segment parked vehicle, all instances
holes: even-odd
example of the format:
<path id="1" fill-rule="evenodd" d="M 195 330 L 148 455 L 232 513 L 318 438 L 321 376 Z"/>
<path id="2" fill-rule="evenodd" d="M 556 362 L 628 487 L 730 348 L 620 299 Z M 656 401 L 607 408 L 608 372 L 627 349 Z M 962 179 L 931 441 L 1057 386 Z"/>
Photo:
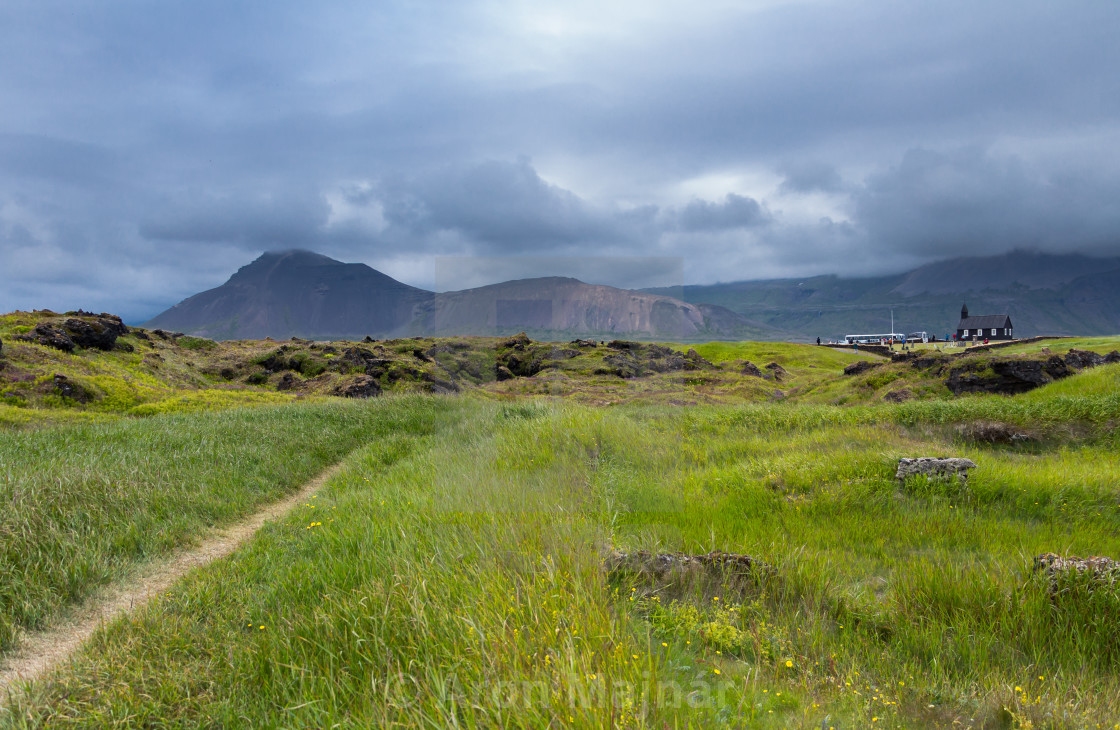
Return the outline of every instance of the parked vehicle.
<path id="1" fill-rule="evenodd" d="M 901 343 L 906 341 L 906 335 L 899 333 L 881 333 L 879 334 L 863 334 L 845 335 L 844 339 L 847 344 L 869 344 L 892 343 Z"/>

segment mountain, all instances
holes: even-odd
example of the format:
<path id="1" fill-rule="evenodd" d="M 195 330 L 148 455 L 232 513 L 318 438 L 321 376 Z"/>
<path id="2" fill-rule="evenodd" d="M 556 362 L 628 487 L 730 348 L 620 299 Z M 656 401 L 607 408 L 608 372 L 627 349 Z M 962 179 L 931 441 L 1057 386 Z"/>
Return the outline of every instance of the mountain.
<path id="1" fill-rule="evenodd" d="M 719 339 L 787 339 L 793 336 L 718 306 L 690 304 L 668 296 L 587 284 L 571 278 L 551 277 L 513 281 L 473 289 L 437 294 L 406 285 L 362 264 L 345 264 L 310 251 L 268 252 L 233 275 L 224 285 L 190 297 L 154 318 L 144 326 L 188 333 L 218 339 L 304 338 L 311 339 L 359 339 L 368 335 L 379 338 L 421 335 L 505 335 L 525 331 L 536 339 L 603 338 L 628 338 L 688 341 Z"/>
<path id="2" fill-rule="evenodd" d="M 612 339 L 617 336 L 680 341 L 694 341 L 704 339 L 775 339 L 786 334 L 720 307 L 690 304 L 668 296 L 588 284 L 572 278 L 545 277 L 513 281 L 436 295 L 431 326 L 436 335 L 469 334 L 505 335 L 523 331 L 537 339 L 562 339 L 574 336 Z"/>
<path id="3" fill-rule="evenodd" d="M 145 326 L 219 339 L 285 339 L 293 336 L 312 339 L 359 339 L 367 335 L 382 337 L 402 334 L 431 307 L 432 293 L 397 281 L 363 264 L 346 264 L 309 251 L 292 250 L 266 253 L 240 269 L 222 286 L 194 295 L 153 318 Z"/>
<path id="4" fill-rule="evenodd" d="M 1052 255 L 1017 251 L 993 257 L 962 257 L 929 264 L 901 274 L 866 278 L 842 278 L 830 275 L 798 279 L 763 280 L 683 287 L 683 300 L 717 304 L 764 325 L 796 333 L 802 338 L 838 338 L 844 334 L 889 332 L 894 319 L 894 331 L 907 333 L 924 330 L 941 337 L 954 331 L 964 302 L 974 314 L 1009 313 L 1019 337 L 1041 334 L 1099 335 L 1120 333 L 1120 258 L 1096 258 L 1080 255 Z"/>

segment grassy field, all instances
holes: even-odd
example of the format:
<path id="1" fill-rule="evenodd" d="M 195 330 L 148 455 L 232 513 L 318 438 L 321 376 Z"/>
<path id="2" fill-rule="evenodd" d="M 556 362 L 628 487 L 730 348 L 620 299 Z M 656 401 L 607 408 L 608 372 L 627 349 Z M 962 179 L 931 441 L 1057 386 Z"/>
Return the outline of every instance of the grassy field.
<path id="1" fill-rule="evenodd" d="M 203 526 L 233 519 L 341 458 L 344 467 L 308 504 L 263 530 L 235 555 L 198 571 L 149 606 L 103 629 L 79 656 L 0 710 L 0 723 L 23 727 L 930 727 L 1113 727 L 1120 714 L 1120 598 L 1112 587 L 1075 584 L 1056 598 L 1030 565 L 1040 552 L 1120 557 L 1119 468 L 1120 365 L 1099 367 L 1020 396 L 931 397 L 897 404 L 773 401 L 681 407 L 662 400 L 594 408 L 560 396 L 510 399 L 509 380 L 462 397 L 413 396 L 167 416 L 0 435 L 7 510 L 0 535 L 28 529 L 19 549 L 5 553 L 3 615 L 9 626 L 36 626 L 133 565 L 182 544 Z M 717 575 L 682 583 L 607 571 L 607 555 L 639 551 L 701 553 L 718 550 L 750 555 L 770 567 L 746 577 Z M 712 362 L 772 360 L 810 387 L 858 389 L 855 380 L 815 378 L 852 360 L 844 352 L 763 345 L 697 347 Z M 967 484 L 893 479 L 899 456 L 967 455 L 978 464 Z M 71 565 L 70 550 L 91 556 L 78 579 L 51 565 Z M 1028 436 L 1005 444 L 989 434 L 1013 431 Z"/>
<path id="2" fill-rule="evenodd" d="M 89 596 L 97 588 L 123 576 L 138 563 L 157 559 L 177 548 L 194 543 L 207 527 L 225 525 L 292 491 L 361 444 L 400 428 L 401 424 L 357 403 L 337 402 L 174 415 L 28 431 L 0 432 L 0 536 L 0 651 L 8 648 L 19 628 L 41 628 L 62 609 Z"/>

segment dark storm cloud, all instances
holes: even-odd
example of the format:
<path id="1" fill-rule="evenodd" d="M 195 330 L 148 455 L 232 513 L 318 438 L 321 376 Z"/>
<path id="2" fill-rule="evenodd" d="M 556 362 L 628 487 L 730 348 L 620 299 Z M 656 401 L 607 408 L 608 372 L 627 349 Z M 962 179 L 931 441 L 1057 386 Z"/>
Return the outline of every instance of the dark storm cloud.
<path id="1" fill-rule="evenodd" d="M 12 0 L 0 7 L 0 308 L 43 306 L 114 309 L 140 318 L 220 281 L 258 251 L 297 245 L 383 268 L 413 284 L 431 285 L 434 256 L 681 256 L 689 282 L 817 273 L 874 273 L 949 256 L 1025 248 L 1110 252 L 1120 240 L 1120 46 L 1112 39 L 1120 18 L 1116 3 L 986 2 L 897 3 L 892 1 L 711 3 L 469 1 L 432 8 L 410 2 L 292 2 Z"/>
<path id="2" fill-rule="evenodd" d="M 396 179 L 380 185 L 384 194 L 384 216 L 398 235 L 407 231 L 422 236 L 438 232 L 452 232 L 473 243 L 477 253 L 492 254 L 504 253 L 521 254 L 566 251 L 570 253 L 608 244 L 632 244 L 643 236 L 656 236 L 657 205 L 624 209 L 614 206 L 594 205 L 572 192 L 544 180 L 527 158 L 511 162 L 492 160 L 475 164 L 444 167 L 423 175 Z"/>
<path id="3" fill-rule="evenodd" d="M 233 195 L 219 196 L 192 194 L 167 203 L 152 216 L 140 223 L 139 232 L 144 238 L 160 240 L 207 243 L 239 243 L 257 248 L 273 246 L 280 248 L 302 245 L 317 238 L 329 215 L 329 206 L 321 196 L 313 192 L 268 193 L 252 196 Z"/>
<path id="4" fill-rule="evenodd" d="M 723 202 L 717 203 L 701 200 L 694 200 L 687 204 L 679 215 L 679 223 L 682 230 L 691 232 L 721 230 L 752 227 L 767 224 L 769 217 L 757 200 L 728 192 Z"/>
<path id="5" fill-rule="evenodd" d="M 868 232 L 870 244 L 881 249 L 901 249 L 920 256 L 937 257 L 994 254 L 1017 248 L 1062 252 L 1110 253 L 1120 247 L 1120 174 L 1099 175 L 1090 170 L 1039 169 L 1012 155 L 998 155 L 973 146 L 945 153 L 916 148 L 906 153 L 899 164 L 870 178 L 855 199 L 856 218 Z"/>

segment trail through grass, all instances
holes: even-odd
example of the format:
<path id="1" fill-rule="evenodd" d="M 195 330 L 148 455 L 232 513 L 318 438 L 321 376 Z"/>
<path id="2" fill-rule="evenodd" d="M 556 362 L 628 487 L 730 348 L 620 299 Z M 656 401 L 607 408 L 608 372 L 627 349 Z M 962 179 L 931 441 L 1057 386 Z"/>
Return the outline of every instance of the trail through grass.
<path id="1" fill-rule="evenodd" d="M 1120 645 L 1112 626 L 1120 601 L 1107 589 L 1052 599 L 1045 582 L 1029 572 L 1031 556 L 1045 551 L 1120 555 L 1114 481 L 1120 465 L 1102 406 L 1109 394 L 1086 395 L 1075 408 L 1059 393 L 1036 400 L 975 398 L 934 406 L 843 408 L 781 406 L 593 409 L 557 403 L 389 400 L 375 407 L 378 429 L 319 494 L 233 555 L 194 574 L 144 610 L 101 631 L 74 663 L 11 707 L 10 723 L 29 726 L 298 727 L 572 726 L 577 727 L 879 727 L 1091 727 L 1120 716 Z M 716 580 L 690 591 L 606 574 L 602 558 L 608 549 L 703 552 L 715 549 L 751 554 L 774 567 L 774 576 L 747 585 Z M 897 457 L 952 452 L 979 463 L 968 485 L 893 479 Z M 1030 443 L 1002 447 L 964 439 L 954 424 L 1005 417 L 1065 423 Z"/>
<path id="2" fill-rule="evenodd" d="M 386 434 L 427 430 L 436 417 L 434 404 L 425 400 L 391 414 L 410 413 L 406 420 L 384 416 L 386 410 L 366 403 L 339 402 L 156 417 L 141 421 L 124 421 L 28 432 L 0 432 L 0 537 L 0 652 L 10 646 L 20 628 L 40 629 L 63 608 L 81 601 L 99 587 L 126 575 L 136 564 L 157 559 L 176 548 L 196 543 L 208 527 L 226 525 L 285 495 L 357 446 Z"/>

